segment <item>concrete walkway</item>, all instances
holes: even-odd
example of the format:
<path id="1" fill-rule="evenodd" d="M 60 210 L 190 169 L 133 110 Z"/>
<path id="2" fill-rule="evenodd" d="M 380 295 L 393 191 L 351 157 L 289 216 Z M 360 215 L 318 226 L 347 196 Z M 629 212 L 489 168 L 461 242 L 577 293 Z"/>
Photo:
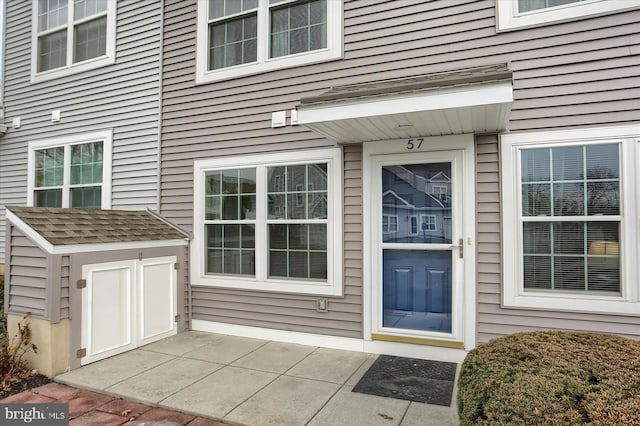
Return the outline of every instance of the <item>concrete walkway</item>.
<path id="1" fill-rule="evenodd" d="M 454 398 L 450 407 L 445 407 L 351 392 L 353 387 L 376 359 L 376 355 L 200 332 L 186 332 L 117 356 L 100 361 L 56 377 L 57 382 L 167 409 L 235 424 L 254 425 L 435 425 L 442 426 L 458 424 L 454 388 Z"/>

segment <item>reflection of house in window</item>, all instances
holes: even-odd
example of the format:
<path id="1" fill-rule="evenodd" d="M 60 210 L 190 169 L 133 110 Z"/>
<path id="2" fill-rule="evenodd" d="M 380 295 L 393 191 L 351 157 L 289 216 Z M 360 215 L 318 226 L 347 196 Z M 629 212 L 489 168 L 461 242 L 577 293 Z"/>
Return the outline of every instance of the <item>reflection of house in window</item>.
<path id="1" fill-rule="evenodd" d="M 434 163 L 397 166 L 384 166 L 382 176 L 382 226 L 384 235 L 383 242 L 412 243 L 449 243 L 451 238 L 451 221 L 444 218 L 451 216 L 451 207 L 450 198 L 451 194 L 450 163 Z"/>
<path id="2" fill-rule="evenodd" d="M 447 202 L 448 198 L 448 187 L 443 185 L 434 185 L 436 184 L 432 185 L 432 195 L 433 195 L 440 200 L 444 202 Z"/>
<path id="3" fill-rule="evenodd" d="M 436 231 L 437 229 L 436 215 L 422 215 L 420 216 L 421 222 L 421 230 L 426 231 Z"/>
<path id="4" fill-rule="evenodd" d="M 398 232 L 398 216 L 394 215 L 383 215 L 383 232 L 388 233 L 394 233 Z"/>

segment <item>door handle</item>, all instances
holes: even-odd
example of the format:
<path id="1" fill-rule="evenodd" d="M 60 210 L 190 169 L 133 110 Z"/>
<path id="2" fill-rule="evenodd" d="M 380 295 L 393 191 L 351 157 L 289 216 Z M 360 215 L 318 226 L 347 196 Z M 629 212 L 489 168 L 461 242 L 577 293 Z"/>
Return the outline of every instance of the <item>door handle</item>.
<path id="1" fill-rule="evenodd" d="M 459 251 L 459 257 L 461 260 L 464 256 L 464 239 L 462 238 L 461 237 L 458 241 L 458 245 L 452 245 L 448 248 L 453 249 L 458 249 Z"/>

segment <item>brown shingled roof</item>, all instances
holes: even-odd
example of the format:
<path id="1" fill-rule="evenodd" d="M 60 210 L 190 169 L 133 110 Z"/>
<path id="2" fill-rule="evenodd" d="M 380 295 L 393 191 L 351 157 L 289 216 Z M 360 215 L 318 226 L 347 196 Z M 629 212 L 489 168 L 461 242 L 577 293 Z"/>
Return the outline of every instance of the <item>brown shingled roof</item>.
<path id="1" fill-rule="evenodd" d="M 56 208 L 10 206 L 6 208 L 53 245 L 65 245 L 111 243 L 150 241 L 184 239 L 188 237 L 186 233 L 171 225 L 148 211 L 134 211 Z"/>

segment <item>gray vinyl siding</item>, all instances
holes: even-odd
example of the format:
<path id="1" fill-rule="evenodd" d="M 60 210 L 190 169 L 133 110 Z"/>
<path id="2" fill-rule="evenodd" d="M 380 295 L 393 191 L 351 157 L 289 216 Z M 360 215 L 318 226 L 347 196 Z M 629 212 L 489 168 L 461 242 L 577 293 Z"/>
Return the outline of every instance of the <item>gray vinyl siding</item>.
<path id="1" fill-rule="evenodd" d="M 47 307 L 47 255 L 18 229 L 14 226 L 9 226 L 9 241 L 10 253 L 8 253 L 8 271 L 6 275 L 5 291 L 8 295 L 7 313 L 14 314 L 25 314 L 30 312 L 33 317 L 45 318 Z"/>
<path id="2" fill-rule="evenodd" d="M 70 279 L 70 256 L 62 256 L 60 265 L 61 267 L 60 274 L 61 278 L 60 285 L 60 319 L 70 318 L 69 309 L 70 303 L 69 299 Z"/>
<path id="3" fill-rule="evenodd" d="M 546 330 L 550 329 L 601 332 L 611 332 L 634 338 L 640 338 L 640 316 L 630 316 L 560 312 L 549 310 L 506 309 L 501 306 L 502 291 L 500 238 L 501 232 L 500 213 L 501 209 L 499 192 L 500 186 L 498 143 L 496 135 L 477 137 L 477 182 L 476 186 L 477 196 L 477 257 L 478 267 L 477 274 L 478 296 L 478 342 L 483 343 L 500 336 L 522 331 Z M 504 283 L 504 285 L 513 285 L 513 283 Z"/>
<path id="4" fill-rule="evenodd" d="M 344 56 L 339 60 L 251 75 L 195 86 L 196 1 L 165 0 L 165 28 L 163 44 L 163 108 L 161 182 L 161 213 L 184 228 L 192 231 L 193 163 L 195 159 L 332 146 L 330 142 L 300 126 L 270 127 L 271 112 L 295 108 L 303 97 L 317 95 L 335 86 L 407 77 L 508 62 L 514 78 L 514 99 L 509 126 L 510 131 L 527 131 L 623 124 L 640 120 L 640 46 L 640 10 L 496 34 L 495 0 L 427 1 L 344 0 Z M 344 238 L 345 300 L 340 304 L 331 299 L 330 306 L 340 308 L 328 316 L 317 314 L 311 297 L 193 288 L 194 318 L 214 321 L 351 336 L 361 336 L 362 231 L 358 224 L 362 210 L 360 165 L 345 163 Z M 480 341 L 518 329 L 550 326 L 593 329 L 622 318 L 557 313 L 558 322 L 543 320 L 549 313 L 499 310 L 501 269 L 499 188 L 496 142 L 478 141 L 478 312 Z M 344 150 L 346 160 L 356 153 L 351 145 Z M 630 326 L 621 326 L 619 332 L 630 335 Z M 333 314 L 336 319 L 319 322 Z"/>
<path id="5" fill-rule="evenodd" d="M 8 133 L 0 139 L 0 263 L 4 260 L 4 205 L 25 205 L 27 200 L 27 146 L 29 141 L 76 135 L 102 130 L 113 130 L 112 175 L 112 208 L 125 209 L 140 209 L 157 207 L 160 60 L 161 2 L 157 0 L 119 0 L 117 6 L 116 63 L 92 70 L 34 84 L 30 83 L 31 47 L 31 1 L 7 1 L 4 81 L 5 122 L 9 127 Z M 51 112 L 54 108 L 61 110 L 61 122 L 51 123 Z M 21 117 L 21 129 L 11 129 L 11 122 L 14 117 Z"/>
<path id="6" fill-rule="evenodd" d="M 193 318 L 210 321 L 311 333 L 324 334 L 335 336 L 362 338 L 362 256 L 361 169 L 361 146 L 349 146 L 344 149 L 344 222 L 344 293 L 343 297 L 328 298 L 329 313 L 320 313 L 316 311 L 316 297 L 276 293 L 213 289 L 209 287 L 192 286 L 193 310 Z"/>

